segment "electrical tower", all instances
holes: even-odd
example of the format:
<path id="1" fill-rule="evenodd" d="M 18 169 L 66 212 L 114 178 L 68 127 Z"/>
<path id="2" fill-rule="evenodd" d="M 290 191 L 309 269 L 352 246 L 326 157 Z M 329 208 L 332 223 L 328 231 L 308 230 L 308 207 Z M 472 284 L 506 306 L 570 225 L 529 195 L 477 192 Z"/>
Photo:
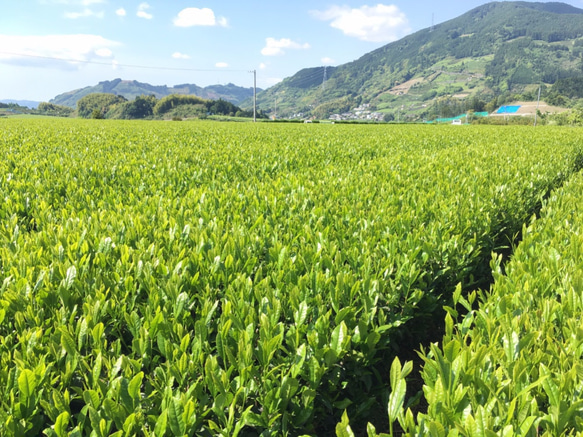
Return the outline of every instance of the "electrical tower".
<path id="1" fill-rule="evenodd" d="M 326 89 L 327 73 L 327 66 L 324 66 L 323 81 L 322 86 L 322 90 L 324 90 Z"/>

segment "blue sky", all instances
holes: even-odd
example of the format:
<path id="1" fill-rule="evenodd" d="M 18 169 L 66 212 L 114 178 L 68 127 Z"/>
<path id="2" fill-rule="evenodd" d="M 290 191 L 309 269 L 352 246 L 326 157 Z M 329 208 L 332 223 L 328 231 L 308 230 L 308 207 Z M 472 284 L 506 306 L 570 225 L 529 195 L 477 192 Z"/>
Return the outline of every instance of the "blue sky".
<path id="1" fill-rule="evenodd" d="M 304 68 L 325 65 L 337 65 L 351 61 L 383 45 L 431 25 L 432 17 L 436 24 L 453 18 L 488 1 L 476 0 L 456 1 L 440 0 L 404 1 L 332 0 L 328 1 L 308 0 L 283 1 L 153 0 L 146 1 L 120 0 L 0 0 L 0 99 L 24 99 L 46 101 L 61 93 L 116 78 L 133 79 L 156 85 L 174 85 L 184 83 L 194 83 L 201 86 L 232 83 L 249 88 L 253 83 L 252 70 L 257 70 L 257 87 L 266 88 Z M 568 0 L 569 4 L 583 8 L 583 0 Z"/>

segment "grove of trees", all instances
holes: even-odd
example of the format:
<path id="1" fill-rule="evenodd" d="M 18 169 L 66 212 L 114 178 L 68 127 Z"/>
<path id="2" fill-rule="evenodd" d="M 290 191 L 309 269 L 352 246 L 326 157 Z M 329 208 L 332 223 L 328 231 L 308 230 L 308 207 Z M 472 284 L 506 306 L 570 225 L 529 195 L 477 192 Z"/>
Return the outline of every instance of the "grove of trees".
<path id="1" fill-rule="evenodd" d="M 252 112 L 243 110 L 232 103 L 222 99 L 211 100 L 192 95 L 183 95 L 173 94 L 158 100 L 155 96 L 138 96 L 133 100 L 129 101 L 122 96 L 106 93 L 92 93 L 80 99 L 77 103 L 77 114 L 81 118 L 135 119 L 156 119 L 193 117 L 202 118 L 212 115 L 248 117 L 253 117 Z"/>

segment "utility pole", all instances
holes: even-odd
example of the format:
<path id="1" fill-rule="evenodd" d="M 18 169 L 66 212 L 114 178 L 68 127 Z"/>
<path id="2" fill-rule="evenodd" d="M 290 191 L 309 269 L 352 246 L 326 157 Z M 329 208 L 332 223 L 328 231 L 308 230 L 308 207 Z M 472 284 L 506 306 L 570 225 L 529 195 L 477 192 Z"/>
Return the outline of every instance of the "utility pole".
<path id="1" fill-rule="evenodd" d="M 539 84 L 538 91 L 538 98 L 536 101 L 536 110 L 534 113 L 534 127 L 536 127 L 536 117 L 538 114 L 538 105 L 540 102 L 540 90 L 541 88 Z"/>
<path id="2" fill-rule="evenodd" d="M 254 78 L 253 97 L 253 121 L 256 122 L 256 70 L 254 70 L 252 71 Z"/>

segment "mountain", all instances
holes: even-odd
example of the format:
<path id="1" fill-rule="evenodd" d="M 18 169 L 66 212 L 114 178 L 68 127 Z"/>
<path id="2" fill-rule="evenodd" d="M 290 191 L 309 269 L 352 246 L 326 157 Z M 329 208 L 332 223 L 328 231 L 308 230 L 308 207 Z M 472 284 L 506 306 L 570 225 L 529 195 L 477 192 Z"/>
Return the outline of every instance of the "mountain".
<path id="1" fill-rule="evenodd" d="M 109 93 L 123 96 L 129 100 L 135 99 L 135 97 L 143 95 L 153 95 L 160 98 L 173 94 L 194 95 L 207 99 L 211 99 L 215 100 L 222 99 L 238 105 L 243 101 L 253 96 L 253 89 L 240 87 L 232 84 L 224 85 L 214 85 L 205 87 L 201 87 L 193 84 L 182 84 L 171 87 L 164 85 L 160 86 L 156 86 L 132 80 L 123 80 L 118 78 L 111 81 L 103 81 L 94 86 L 90 86 L 61 94 L 50 100 L 50 103 L 67 106 L 75 108 L 78 100 L 89 94 L 96 93 Z"/>
<path id="2" fill-rule="evenodd" d="M 320 117 L 365 103 L 369 109 L 412 118 L 425 116 L 429 107 L 444 99 L 464 100 L 479 99 L 483 102 L 502 96 L 509 99 L 514 94 L 534 98 L 540 84 L 553 85 L 557 80 L 583 75 L 583 10 L 561 3 L 493 2 L 476 8 L 454 19 L 417 32 L 373 51 L 352 62 L 335 67 L 318 67 L 304 69 L 258 95 L 258 106 L 266 110 L 273 107 L 276 99 L 278 114 L 309 113 Z"/>
<path id="3" fill-rule="evenodd" d="M 38 106 L 40 102 L 36 101 L 27 100 L 23 100 L 3 99 L 5 100 L 0 100 L 0 103 L 11 104 L 15 104 L 23 107 L 27 107 L 31 109 L 36 109 Z"/>

